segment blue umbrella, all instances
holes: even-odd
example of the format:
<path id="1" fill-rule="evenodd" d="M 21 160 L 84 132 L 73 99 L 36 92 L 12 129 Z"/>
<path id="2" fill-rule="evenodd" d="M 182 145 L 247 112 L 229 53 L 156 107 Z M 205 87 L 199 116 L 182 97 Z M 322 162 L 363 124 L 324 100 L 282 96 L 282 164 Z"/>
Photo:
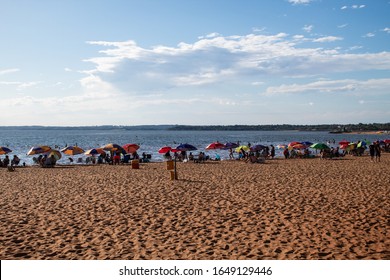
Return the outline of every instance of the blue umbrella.
<path id="1" fill-rule="evenodd" d="M 313 143 L 308 141 L 304 141 L 306 142 L 302 142 L 300 143 L 308 147 L 312 145 L 313 145 Z"/>
<path id="2" fill-rule="evenodd" d="M 366 148 L 366 147 L 368 143 L 367 142 L 369 141 L 365 142 L 367 141 L 362 141 L 358 143 L 357 147 L 360 148 L 358 147 L 362 147 Z"/>
<path id="3" fill-rule="evenodd" d="M 260 151 L 267 148 L 266 147 L 266 146 L 259 144 L 256 145 L 251 147 L 250 150 L 253 151 Z"/>
<path id="4" fill-rule="evenodd" d="M 187 143 L 183 144 L 181 144 L 175 148 L 181 151 L 190 151 L 197 150 L 197 148 L 192 145 L 191 145 Z"/>
<path id="5" fill-rule="evenodd" d="M 239 147 L 239 145 L 237 143 L 229 142 L 225 144 L 225 148 L 223 149 L 233 149 Z"/>

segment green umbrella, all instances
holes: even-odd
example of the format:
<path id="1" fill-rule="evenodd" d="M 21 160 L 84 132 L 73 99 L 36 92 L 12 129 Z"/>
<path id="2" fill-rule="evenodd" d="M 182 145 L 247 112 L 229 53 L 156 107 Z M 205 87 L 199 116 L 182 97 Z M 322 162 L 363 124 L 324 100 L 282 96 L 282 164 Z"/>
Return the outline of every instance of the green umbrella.
<path id="1" fill-rule="evenodd" d="M 310 147 L 314 149 L 319 149 L 321 150 L 326 149 L 330 149 L 329 146 L 325 145 L 327 144 L 321 143 L 315 143 L 310 146 Z"/>

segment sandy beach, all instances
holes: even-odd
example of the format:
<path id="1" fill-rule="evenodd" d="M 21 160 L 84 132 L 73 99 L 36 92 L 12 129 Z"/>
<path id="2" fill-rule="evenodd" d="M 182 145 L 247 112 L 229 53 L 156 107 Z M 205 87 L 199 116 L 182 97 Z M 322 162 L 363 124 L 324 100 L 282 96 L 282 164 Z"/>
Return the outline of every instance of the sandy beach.
<path id="1" fill-rule="evenodd" d="M 141 164 L 140 169 L 132 169 L 130 165 L 70 166 L 57 166 L 51 169 L 35 167 L 17 168 L 14 173 L 2 168 L 0 172 L 1 191 L 0 254 L 1 259 L 100 259 L 192 260 L 229 259 L 344 259 L 390 259 L 390 228 L 389 224 L 390 202 L 390 154 L 383 154 L 380 163 L 371 163 L 369 157 L 347 157 L 336 160 L 304 159 L 283 159 L 267 160 L 265 164 L 254 164 L 237 161 L 208 162 L 204 163 L 177 163 L 178 180 L 172 182 L 165 163 L 153 163 Z"/>

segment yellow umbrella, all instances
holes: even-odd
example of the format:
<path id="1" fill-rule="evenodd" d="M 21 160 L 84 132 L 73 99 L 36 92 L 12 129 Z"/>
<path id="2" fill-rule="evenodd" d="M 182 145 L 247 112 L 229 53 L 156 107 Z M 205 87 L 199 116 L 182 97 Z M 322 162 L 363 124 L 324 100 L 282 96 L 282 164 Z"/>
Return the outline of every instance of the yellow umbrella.
<path id="1" fill-rule="evenodd" d="M 242 145 L 238 147 L 234 150 L 237 152 L 241 152 L 240 151 L 242 148 L 245 152 L 250 151 L 250 148 L 249 147 L 245 145 Z"/>

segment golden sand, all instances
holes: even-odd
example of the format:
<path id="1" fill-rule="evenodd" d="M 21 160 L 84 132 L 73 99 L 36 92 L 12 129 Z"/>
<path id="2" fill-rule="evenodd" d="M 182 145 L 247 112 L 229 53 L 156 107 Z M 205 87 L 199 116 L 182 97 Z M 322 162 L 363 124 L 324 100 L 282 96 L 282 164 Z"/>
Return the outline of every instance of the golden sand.
<path id="1" fill-rule="evenodd" d="M 177 163 L 179 181 L 171 181 L 165 163 L 141 164 L 140 169 L 131 169 L 131 165 L 111 166 L 60 166 L 50 169 L 36 167 L 18 168 L 14 173 L 4 169 L 0 170 L 1 210 L 0 233 L 0 259 L 187 259 L 247 259 L 390 259 L 390 235 L 389 225 L 390 155 L 384 154 L 380 163 L 371 163 L 369 157 L 348 157 L 338 160 L 301 159 L 287 160 L 269 160 L 264 164 L 254 164 L 237 161 L 194 163 Z"/>

